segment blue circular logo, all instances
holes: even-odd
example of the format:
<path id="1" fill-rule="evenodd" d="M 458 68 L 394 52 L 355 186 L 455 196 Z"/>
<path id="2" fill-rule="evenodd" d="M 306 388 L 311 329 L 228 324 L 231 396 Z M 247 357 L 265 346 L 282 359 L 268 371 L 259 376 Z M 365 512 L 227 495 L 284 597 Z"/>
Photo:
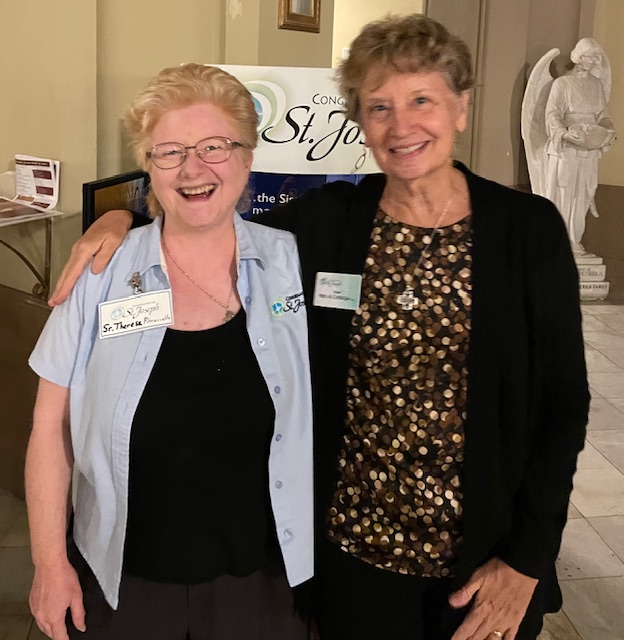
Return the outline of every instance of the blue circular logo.
<path id="1" fill-rule="evenodd" d="M 282 299 L 277 299 L 271 306 L 271 312 L 273 316 L 277 317 L 281 315 L 285 312 L 285 303 Z"/>

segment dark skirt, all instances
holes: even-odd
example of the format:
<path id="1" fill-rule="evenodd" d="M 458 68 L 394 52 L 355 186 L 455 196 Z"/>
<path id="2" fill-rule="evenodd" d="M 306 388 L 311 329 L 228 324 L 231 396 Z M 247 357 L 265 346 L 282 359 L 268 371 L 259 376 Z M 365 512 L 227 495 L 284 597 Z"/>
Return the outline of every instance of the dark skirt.
<path id="1" fill-rule="evenodd" d="M 307 640 L 307 626 L 294 611 L 292 591 L 288 584 L 280 554 L 271 555 L 263 569 L 245 577 L 222 576 L 209 582 L 195 585 L 183 585 L 155 582 L 124 574 L 121 581 L 118 609 L 114 610 L 108 605 L 94 575 L 71 540 L 68 546 L 69 557 L 80 578 L 86 615 L 86 633 L 78 632 L 73 625 L 69 611 L 67 615 L 68 635 L 73 640 Z"/>
<path id="2" fill-rule="evenodd" d="M 324 540 L 320 545 L 315 594 L 315 616 L 321 640 L 449 640 L 468 612 L 470 607 L 459 610 L 452 609 L 448 603 L 452 580 L 444 578 L 421 578 L 381 569 L 366 563 L 343 551 L 334 543 Z M 515 640 L 535 640 L 541 628 L 541 621 L 536 621 L 530 629 L 524 623 Z"/>

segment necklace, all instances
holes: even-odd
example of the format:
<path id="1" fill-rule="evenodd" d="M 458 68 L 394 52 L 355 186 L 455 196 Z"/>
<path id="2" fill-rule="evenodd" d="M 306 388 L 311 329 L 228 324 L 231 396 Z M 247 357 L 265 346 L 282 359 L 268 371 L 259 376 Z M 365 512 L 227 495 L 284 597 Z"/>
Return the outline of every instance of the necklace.
<path id="1" fill-rule="evenodd" d="M 229 307 L 233 293 L 235 284 L 235 279 L 233 280 L 231 288 L 225 305 L 215 298 L 212 294 L 207 291 L 200 285 L 186 272 L 182 268 L 175 260 L 171 254 L 166 244 L 164 237 L 161 237 L 162 245 L 165 252 L 180 272 L 194 285 L 203 293 L 209 297 L 212 301 L 226 311 L 222 322 L 224 324 L 228 322 L 234 317 L 234 313 Z"/>
<path id="2" fill-rule="evenodd" d="M 425 257 L 431 257 L 432 253 L 431 246 L 443 219 L 447 212 L 455 194 L 453 193 L 448 200 L 437 220 L 427 243 L 422 249 L 419 257 L 413 272 L 416 273 L 420 267 Z M 404 311 L 412 311 L 419 300 L 414 294 L 414 288 L 407 283 L 403 292 L 396 296 L 396 301 Z M 427 254 L 425 250 L 429 250 Z"/>

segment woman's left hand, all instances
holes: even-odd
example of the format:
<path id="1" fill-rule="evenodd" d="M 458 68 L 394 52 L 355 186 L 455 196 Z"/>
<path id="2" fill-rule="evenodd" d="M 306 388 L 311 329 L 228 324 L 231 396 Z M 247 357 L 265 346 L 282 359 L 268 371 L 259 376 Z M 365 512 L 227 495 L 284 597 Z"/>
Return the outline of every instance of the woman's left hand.
<path id="1" fill-rule="evenodd" d="M 492 638 L 504 638 L 504 640 L 514 640 L 527 609 L 538 581 L 515 570 L 498 558 L 492 558 L 474 572 L 464 587 L 449 596 L 449 602 L 453 608 L 461 608 L 467 606 L 474 596 L 474 602 L 470 611 L 450 640 L 486 640 Z"/>

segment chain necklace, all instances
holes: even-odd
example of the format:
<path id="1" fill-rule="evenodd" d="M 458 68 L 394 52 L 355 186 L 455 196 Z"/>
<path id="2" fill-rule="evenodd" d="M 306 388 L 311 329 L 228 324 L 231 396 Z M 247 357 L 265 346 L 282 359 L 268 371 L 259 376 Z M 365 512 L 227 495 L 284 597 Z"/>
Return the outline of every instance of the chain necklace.
<path id="1" fill-rule="evenodd" d="M 165 252 L 180 272 L 194 285 L 203 293 L 209 297 L 212 301 L 226 311 L 222 322 L 224 324 L 230 321 L 234 316 L 234 312 L 229 307 L 234 290 L 235 284 L 235 279 L 233 280 L 231 288 L 225 305 L 215 298 L 212 294 L 207 291 L 200 285 L 186 272 L 182 268 L 175 260 L 171 254 L 165 242 L 164 236 L 161 236 L 162 245 Z"/>
<path id="2" fill-rule="evenodd" d="M 450 197 L 434 225 L 428 242 L 423 248 L 413 271 L 414 275 L 420 267 L 425 257 L 428 258 L 432 256 L 431 246 L 436 235 L 454 197 L 454 192 Z M 397 295 L 395 299 L 404 311 L 412 311 L 419 300 L 414 294 L 415 289 L 406 283 L 403 292 Z"/>

